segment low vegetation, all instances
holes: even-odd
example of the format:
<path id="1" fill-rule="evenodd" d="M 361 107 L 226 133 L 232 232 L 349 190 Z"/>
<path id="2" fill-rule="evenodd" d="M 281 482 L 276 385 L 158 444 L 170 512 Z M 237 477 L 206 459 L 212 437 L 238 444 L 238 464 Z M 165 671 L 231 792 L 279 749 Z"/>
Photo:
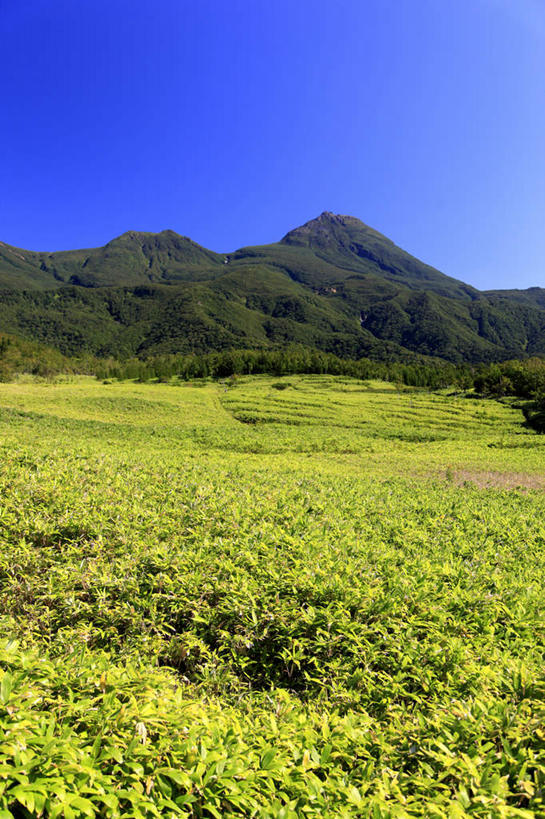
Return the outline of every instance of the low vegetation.
<path id="1" fill-rule="evenodd" d="M 545 440 L 525 424 L 520 410 L 507 404 L 350 376 L 290 374 L 151 384 L 101 381 L 78 376 L 54 383 L 30 377 L 3 384 L 0 393 L 1 454 L 0 583 L 0 817 L 276 817 L 532 817 L 545 815 L 545 690 L 543 664 L 545 586 L 543 464 Z"/>

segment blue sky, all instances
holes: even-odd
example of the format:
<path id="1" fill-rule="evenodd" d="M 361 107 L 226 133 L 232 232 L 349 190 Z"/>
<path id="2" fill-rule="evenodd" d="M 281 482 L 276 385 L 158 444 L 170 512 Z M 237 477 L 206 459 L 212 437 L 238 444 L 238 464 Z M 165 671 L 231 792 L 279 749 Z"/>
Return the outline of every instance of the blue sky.
<path id="1" fill-rule="evenodd" d="M 217 251 L 229 251 L 243 245 L 269 242 L 325 210 L 357 216 L 427 262 L 480 288 L 545 285 L 545 0 L 190 0 L 0 0 L 1 65 L 0 146 L 0 240 L 29 249 L 50 250 L 100 245 L 128 229 L 158 231 L 169 227 Z"/>

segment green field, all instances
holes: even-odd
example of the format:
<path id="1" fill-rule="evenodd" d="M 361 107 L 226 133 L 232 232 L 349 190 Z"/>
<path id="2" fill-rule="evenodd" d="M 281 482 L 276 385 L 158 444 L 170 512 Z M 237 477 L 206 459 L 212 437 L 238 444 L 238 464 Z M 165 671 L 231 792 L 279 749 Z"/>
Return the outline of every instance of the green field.
<path id="1" fill-rule="evenodd" d="M 83 377 L 52 384 L 24 379 L 0 386 L 1 472 L 0 547 L 0 817 L 276 817 L 545 817 L 545 438 L 526 428 L 520 411 L 502 403 L 328 376 L 256 377 L 182 384 L 103 383 Z"/>

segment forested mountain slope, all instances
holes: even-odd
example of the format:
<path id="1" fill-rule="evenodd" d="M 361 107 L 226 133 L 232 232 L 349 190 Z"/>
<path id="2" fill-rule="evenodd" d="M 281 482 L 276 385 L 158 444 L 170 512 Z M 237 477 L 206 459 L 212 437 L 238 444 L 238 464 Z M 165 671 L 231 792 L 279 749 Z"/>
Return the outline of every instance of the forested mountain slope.
<path id="1" fill-rule="evenodd" d="M 545 353 L 545 292 L 538 287 L 525 291 L 492 291 L 483 293 L 421 262 L 354 217 L 325 212 L 275 243 L 218 255 L 169 229 L 157 234 L 130 231 L 97 249 L 35 253 L 0 243 L 0 330 L 54 345 L 68 355 L 83 352 L 117 356 L 171 352 L 203 351 L 233 347 L 265 347 L 297 342 L 345 356 L 395 357 L 408 351 L 458 361 L 483 361 Z"/>

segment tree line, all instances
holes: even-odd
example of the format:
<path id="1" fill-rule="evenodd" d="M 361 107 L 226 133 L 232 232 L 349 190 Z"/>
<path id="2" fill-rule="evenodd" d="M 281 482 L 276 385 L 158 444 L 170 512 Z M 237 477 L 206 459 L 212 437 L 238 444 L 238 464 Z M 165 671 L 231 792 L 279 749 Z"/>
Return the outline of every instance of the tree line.
<path id="1" fill-rule="evenodd" d="M 490 365 L 475 377 L 473 386 L 478 393 L 488 397 L 501 398 L 507 396 L 516 396 L 524 401 L 519 405 L 529 425 L 540 432 L 545 432 L 545 359 L 535 357 L 522 361 L 516 360 Z"/>
<path id="2" fill-rule="evenodd" d="M 321 374 L 340 375 L 364 379 L 374 379 L 397 382 L 410 386 L 430 388 L 440 388 L 455 384 L 470 386 L 472 380 L 471 367 L 467 365 L 456 365 L 446 362 L 430 363 L 390 361 L 376 361 L 366 358 L 355 360 L 340 358 L 333 354 L 306 347 L 291 346 L 280 350 L 229 350 L 205 354 L 171 355 L 156 356 L 146 360 L 131 359 L 125 362 L 110 360 L 100 363 L 96 368 L 96 377 L 106 380 L 117 379 L 152 380 L 167 381 L 174 377 L 187 381 L 205 378 L 224 378 L 237 375 L 268 374 L 277 376 L 297 374 Z"/>

